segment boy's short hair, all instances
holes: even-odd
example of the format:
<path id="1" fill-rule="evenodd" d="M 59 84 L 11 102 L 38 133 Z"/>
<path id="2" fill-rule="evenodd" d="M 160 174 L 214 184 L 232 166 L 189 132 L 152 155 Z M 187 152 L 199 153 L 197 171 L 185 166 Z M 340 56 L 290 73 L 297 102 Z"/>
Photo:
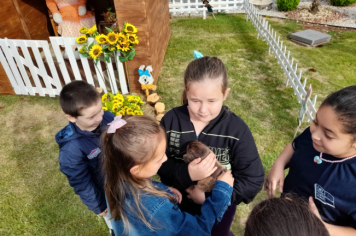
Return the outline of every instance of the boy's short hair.
<path id="1" fill-rule="evenodd" d="M 101 99 L 99 92 L 91 85 L 84 81 L 72 81 L 72 82 L 64 86 L 60 93 L 59 100 L 61 106 L 64 113 L 69 115 L 73 117 L 77 117 L 81 115 L 80 112 L 81 110 L 91 106 L 96 103 Z"/>

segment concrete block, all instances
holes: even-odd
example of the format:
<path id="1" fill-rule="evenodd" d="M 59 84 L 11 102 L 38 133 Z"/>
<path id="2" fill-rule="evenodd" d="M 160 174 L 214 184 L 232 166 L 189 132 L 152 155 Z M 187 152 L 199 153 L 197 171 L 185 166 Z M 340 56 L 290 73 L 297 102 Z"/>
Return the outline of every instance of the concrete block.
<path id="1" fill-rule="evenodd" d="M 314 46 L 330 42 L 331 36 L 332 35 L 330 35 L 313 30 L 307 29 L 309 30 L 306 30 L 290 34 L 290 39 L 292 40 L 301 42 L 301 43 L 309 45 Z"/>

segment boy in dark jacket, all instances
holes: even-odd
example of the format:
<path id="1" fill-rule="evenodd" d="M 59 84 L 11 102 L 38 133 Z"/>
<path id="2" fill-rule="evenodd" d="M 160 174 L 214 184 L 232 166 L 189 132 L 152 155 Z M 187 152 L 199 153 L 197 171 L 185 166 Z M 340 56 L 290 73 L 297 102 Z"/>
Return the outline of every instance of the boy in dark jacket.
<path id="1" fill-rule="evenodd" d="M 58 132 L 55 137 L 56 141 L 60 147 L 59 156 L 59 160 L 60 170 L 67 176 L 69 183 L 74 189 L 75 193 L 79 195 L 82 201 L 88 208 L 96 214 L 103 216 L 110 230 L 112 230 L 111 224 L 109 220 L 110 216 L 107 213 L 107 207 L 105 197 L 103 178 L 101 174 L 100 163 L 101 150 L 99 146 L 100 136 L 102 132 L 113 119 L 114 115 L 109 112 L 104 112 L 102 108 L 101 99 L 100 95 L 93 86 L 84 81 L 73 81 L 62 88 L 59 99 L 61 107 L 65 114 L 66 118 L 70 121 L 68 125 Z"/>

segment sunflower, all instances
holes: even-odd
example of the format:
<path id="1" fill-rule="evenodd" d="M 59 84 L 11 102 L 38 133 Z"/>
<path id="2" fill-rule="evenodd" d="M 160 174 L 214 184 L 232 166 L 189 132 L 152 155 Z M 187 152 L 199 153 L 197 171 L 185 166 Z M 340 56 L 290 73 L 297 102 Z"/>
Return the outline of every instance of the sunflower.
<path id="1" fill-rule="evenodd" d="M 116 116 L 119 115 L 125 115 L 125 111 L 123 110 L 121 110 L 117 112 L 116 115 Z"/>
<path id="2" fill-rule="evenodd" d="M 109 51 L 113 51 L 117 49 L 116 48 L 115 45 L 108 45 L 108 47 Z"/>
<path id="3" fill-rule="evenodd" d="M 123 104 L 124 103 L 120 102 L 116 104 L 120 107 L 124 106 L 123 105 Z"/>
<path id="4" fill-rule="evenodd" d="M 81 27 L 79 31 L 81 32 L 79 33 L 86 34 L 87 32 L 87 28 L 83 26 L 84 27 Z"/>
<path id="5" fill-rule="evenodd" d="M 93 27 L 87 30 L 86 34 L 92 34 L 96 32 L 97 30 L 96 25 L 93 26 Z"/>
<path id="6" fill-rule="evenodd" d="M 124 32 L 132 34 L 137 33 L 137 28 L 133 25 L 129 23 L 126 23 L 125 26 Z"/>
<path id="7" fill-rule="evenodd" d="M 86 46 L 84 45 L 79 49 L 79 53 L 86 53 Z"/>
<path id="8" fill-rule="evenodd" d="M 126 36 L 122 32 L 117 35 L 118 39 L 118 41 L 121 45 L 126 44 L 127 40 Z"/>
<path id="9" fill-rule="evenodd" d="M 111 32 L 107 34 L 107 41 L 111 44 L 115 44 L 118 40 L 118 35 L 116 33 L 112 32 Z"/>
<path id="10" fill-rule="evenodd" d="M 115 112 L 119 110 L 119 106 L 116 104 L 114 104 L 112 108 L 112 111 Z"/>
<path id="11" fill-rule="evenodd" d="M 127 115 L 134 115 L 134 113 L 132 112 L 126 112 Z"/>
<path id="12" fill-rule="evenodd" d="M 84 35 L 81 36 L 76 39 L 76 41 L 78 44 L 82 44 L 86 42 L 87 42 L 87 37 Z"/>
<path id="13" fill-rule="evenodd" d="M 117 50 L 122 50 L 122 46 L 119 44 L 116 45 Z"/>
<path id="14" fill-rule="evenodd" d="M 93 45 L 90 50 L 89 53 L 90 56 L 94 59 L 96 59 L 103 53 L 102 48 L 101 46 L 97 45 Z"/>
<path id="15" fill-rule="evenodd" d="M 107 43 L 107 37 L 105 35 L 101 34 L 97 36 L 96 35 L 95 39 L 99 44 L 103 44 Z"/>
<path id="16" fill-rule="evenodd" d="M 123 108 L 126 112 L 127 110 L 128 109 L 130 108 L 127 106 L 126 106 Z"/>
<path id="17" fill-rule="evenodd" d="M 134 34 L 127 34 L 128 41 L 132 44 L 139 44 L 139 42 L 136 35 Z"/>
<path id="18" fill-rule="evenodd" d="M 106 111 L 109 109 L 106 107 L 102 107 L 103 110 Z"/>
<path id="19" fill-rule="evenodd" d="M 133 109 L 132 108 L 128 108 L 126 111 L 127 115 L 129 113 L 133 113 Z"/>
<path id="20" fill-rule="evenodd" d="M 124 52 L 126 52 L 130 50 L 130 43 L 128 40 L 127 43 L 122 45 L 122 49 L 120 49 Z"/>
<path id="21" fill-rule="evenodd" d="M 101 100 L 104 104 L 107 100 L 107 96 L 109 96 L 107 94 L 103 94 Z"/>

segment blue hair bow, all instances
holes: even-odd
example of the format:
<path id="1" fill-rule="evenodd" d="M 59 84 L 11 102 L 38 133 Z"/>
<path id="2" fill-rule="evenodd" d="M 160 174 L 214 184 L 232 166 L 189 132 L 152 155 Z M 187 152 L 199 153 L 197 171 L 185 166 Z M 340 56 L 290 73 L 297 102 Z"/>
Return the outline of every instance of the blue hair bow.
<path id="1" fill-rule="evenodd" d="M 139 69 L 138 71 L 140 76 L 145 75 L 149 77 L 151 76 L 148 70 L 142 71 L 144 70 Z"/>
<path id="2" fill-rule="evenodd" d="M 195 58 L 196 59 L 204 57 L 203 54 L 198 51 L 194 50 L 193 54 Z"/>

